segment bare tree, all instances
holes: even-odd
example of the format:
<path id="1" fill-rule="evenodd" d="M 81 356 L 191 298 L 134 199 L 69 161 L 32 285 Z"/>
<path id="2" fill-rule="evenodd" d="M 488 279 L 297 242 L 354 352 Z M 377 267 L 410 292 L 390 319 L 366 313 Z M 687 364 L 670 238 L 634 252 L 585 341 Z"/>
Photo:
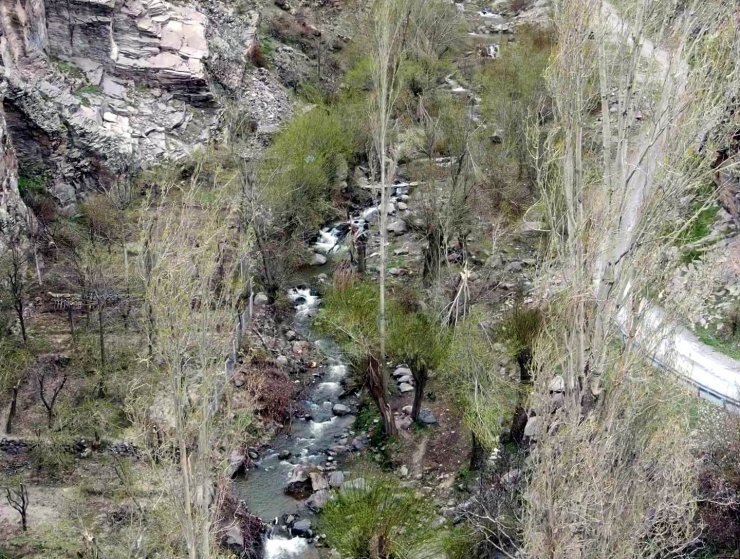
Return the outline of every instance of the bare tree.
<path id="1" fill-rule="evenodd" d="M 99 359 L 99 378 L 98 391 L 102 398 L 105 391 L 106 372 L 108 367 L 106 338 L 109 309 L 114 308 L 122 304 L 128 304 L 128 296 L 125 292 L 124 280 L 115 272 L 120 269 L 119 254 L 99 244 L 86 243 L 75 252 L 73 263 L 74 286 L 80 294 L 81 299 L 88 312 L 88 319 L 94 312 Z"/>
<path id="2" fill-rule="evenodd" d="M 30 286 L 28 279 L 28 258 L 22 246 L 19 238 L 15 235 L 11 235 L 7 242 L 6 252 L 0 257 L 0 268 L 7 292 L 10 297 L 12 306 L 18 321 L 23 342 L 27 343 L 27 335 L 25 314 L 27 297 Z"/>
<path id="3" fill-rule="evenodd" d="M 215 429 L 222 395 L 228 380 L 223 364 L 231 349 L 236 304 L 241 291 L 240 260 L 234 256 L 233 233 L 229 226 L 236 218 L 237 209 L 231 205 L 239 199 L 224 189 L 208 205 L 198 202 L 198 186 L 195 181 L 183 190 L 165 192 L 159 205 L 149 208 L 144 229 L 150 236 L 144 271 L 147 277 L 145 298 L 154 315 L 153 354 L 167 381 L 167 393 L 174 419 L 172 436 L 177 450 L 177 471 L 170 493 L 176 508 L 188 557 L 192 559 L 206 559 L 213 556 L 216 543 L 213 533 L 214 525 L 215 449 L 221 436 Z M 181 197 L 181 204 L 170 205 L 167 199 Z M 241 246 L 238 253 L 246 252 L 247 248 Z M 188 251 L 181 250 L 186 244 Z"/>
<path id="4" fill-rule="evenodd" d="M 17 486 L 10 487 L 6 487 L 6 498 L 9 506 L 18 512 L 21 517 L 21 525 L 24 532 L 28 530 L 27 515 L 29 503 L 29 499 L 27 487 L 23 481 L 19 481 Z"/>
<path id="5" fill-rule="evenodd" d="M 411 13 L 409 1 L 405 0 L 379 0 L 374 2 L 371 11 L 373 56 L 371 73 L 374 87 L 371 115 L 374 148 L 379 167 L 380 209 L 380 262 L 379 287 L 380 291 L 379 318 L 380 353 L 379 358 L 380 373 L 383 390 L 387 390 L 386 385 L 386 332 L 387 328 L 386 305 L 386 287 L 389 199 L 396 170 L 396 156 L 392 144 L 391 132 L 394 109 L 400 87 L 399 70 L 404 54 Z M 386 435 L 393 436 L 396 432 L 395 424 L 391 421 Z"/>
<path id="6" fill-rule="evenodd" d="M 14 419 L 17 412 L 17 402 L 21 381 L 19 378 L 12 387 L 11 390 L 11 399 L 5 425 L 5 434 L 12 434 L 12 424 Z"/>
<path id="7" fill-rule="evenodd" d="M 48 383 L 49 377 L 49 373 L 53 372 L 56 378 L 58 371 L 58 367 L 51 363 L 50 365 L 41 367 L 41 371 L 37 375 L 37 381 L 40 398 L 47 412 L 47 418 L 48 428 L 51 429 L 53 425 L 54 415 L 54 408 L 58 397 L 65 385 L 68 379 L 67 373 L 63 371 L 62 378 L 56 384 L 49 387 Z M 47 394 L 47 388 L 51 388 L 50 394 Z"/>
<path id="8" fill-rule="evenodd" d="M 601 0 L 564 0 L 556 3 L 557 52 L 548 74 L 554 102 L 554 123 L 538 173 L 551 228 L 552 258 L 542 277 L 552 293 L 552 277 L 560 278 L 557 296 L 543 292 L 550 300 L 546 326 L 536 342 L 532 362 L 535 390 L 530 404 L 536 415 L 528 429 L 536 443 L 530 459 L 530 482 L 526 489 L 522 539 L 523 554 L 536 557 L 651 558 L 680 555 L 696 540 L 694 471 L 689 446 L 689 421 L 684 394 L 652 369 L 646 358 L 666 337 L 668 325 L 651 319 L 651 293 L 663 286 L 672 263 L 665 256 L 673 237 L 666 234 L 682 200 L 707 175 L 709 154 L 699 151 L 698 140 L 719 124 L 719 116 L 737 83 L 737 37 L 732 28 L 734 3 L 721 1 L 657 2 L 642 0 L 620 2 L 618 10 Z M 594 132 L 593 112 L 600 109 L 601 128 Z"/>

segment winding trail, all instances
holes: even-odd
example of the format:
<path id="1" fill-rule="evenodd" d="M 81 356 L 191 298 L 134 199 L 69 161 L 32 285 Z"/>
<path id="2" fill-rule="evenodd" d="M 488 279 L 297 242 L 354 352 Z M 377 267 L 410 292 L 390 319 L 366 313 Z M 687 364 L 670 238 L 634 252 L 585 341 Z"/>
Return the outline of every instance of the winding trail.
<path id="1" fill-rule="evenodd" d="M 639 345 L 651 348 L 649 358 L 660 369 L 671 372 L 696 389 L 698 395 L 735 413 L 740 413 L 740 363 L 704 344 L 688 328 L 670 323 L 664 310 L 648 301 L 643 301 L 639 310 L 641 321 L 636 333 L 636 340 Z M 643 214 L 644 201 L 649 199 L 655 177 L 659 171 L 668 140 L 668 128 L 660 120 L 672 117 L 671 107 L 659 105 L 656 112 L 659 120 L 655 125 L 643 125 L 625 164 L 626 190 L 623 194 L 621 218 L 617 234 L 607 240 L 601 264 L 597 267 L 596 286 L 600 283 L 608 263 L 615 264 L 630 250 Z M 663 91 L 680 91 L 685 90 L 689 69 L 685 60 L 648 40 L 644 40 L 640 49 L 640 56 L 654 63 L 659 70 L 654 78 L 659 80 Z M 602 16 L 608 32 L 620 40 L 631 36 L 629 26 L 610 3 L 603 2 Z M 632 315 L 624 306 L 618 313 L 616 322 L 624 335 Z M 663 338 L 656 346 L 651 340 L 658 330 Z M 663 101 L 676 98 L 670 95 L 661 97 Z M 625 293 L 629 292 L 630 286 L 628 282 Z"/>

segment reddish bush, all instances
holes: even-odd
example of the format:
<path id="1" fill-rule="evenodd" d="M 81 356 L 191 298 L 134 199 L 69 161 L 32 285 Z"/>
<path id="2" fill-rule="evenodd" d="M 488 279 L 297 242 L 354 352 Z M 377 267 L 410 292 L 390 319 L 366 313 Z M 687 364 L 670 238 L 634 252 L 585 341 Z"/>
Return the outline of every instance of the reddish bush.
<path id="1" fill-rule="evenodd" d="M 240 373 L 244 380 L 244 387 L 257 404 L 257 412 L 262 418 L 280 423 L 284 423 L 290 416 L 291 403 L 293 396 L 294 385 L 284 372 L 266 363 L 260 363 L 250 365 Z"/>
<path id="2" fill-rule="evenodd" d="M 257 68 L 268 68 L 268 62 L 264 55 L 261 47 L 259 43 L 257 43 L 248 51 L 248 57 Z"/>

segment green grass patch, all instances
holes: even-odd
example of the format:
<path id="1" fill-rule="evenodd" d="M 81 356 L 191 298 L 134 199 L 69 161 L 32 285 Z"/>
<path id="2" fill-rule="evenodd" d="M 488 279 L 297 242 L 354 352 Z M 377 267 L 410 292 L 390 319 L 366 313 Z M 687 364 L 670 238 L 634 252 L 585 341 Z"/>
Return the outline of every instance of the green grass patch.
<path id="1" fill-rule="evenodd" d="M 720 336 L 716 333 L 711 331 L 707 328 L 699 328 L 694 331 L 701 342 L 735 359 L 740 359 L 740 340 L 737 336 L 733 338 Z"/>
<path id="2" fill-rule="evenodd" d="M 700 211 L 690 227 L 682 238 L 681 240 L 683 244 L 689 244 L 700 240 L 706 237 L 710 234 L 712 226 L 716 221 L 719 208 L 718 206 L 711 206 Z"/>
<path id="3" fill-rule="evenodd" d="M 415 557 L 432 557 L 434 552 L 443 550 L 445 531 L 437 528 L 432 521 L 437 515 L 431 499 L 417 495 L 414 490 L 401 487 L 399 481 L 389 477 L 381 476 L 369 477 L 358 483 L 357 489 L 341 492 L 326 508 L 321 519 L 320 530 L 326 534 L 329 545 L 347 557 L 394 557 L 399 559 Z"/>
<path id="4" fill-rule="evenodd" d="M 42 173 L 31 173 L 29 174 L 21 174 L 18 178 L 18 187 L 21 197 L 29 195 L 40 194 L 44 193 L 46 187 L 47 179 Z"/>
<path id="5" fill-rule="evenodd" d="M 97 85 L 89 84 L 78 89 L 76 93 L 83 95 L 93 95 L 102 93 L 102 89 Z"/>

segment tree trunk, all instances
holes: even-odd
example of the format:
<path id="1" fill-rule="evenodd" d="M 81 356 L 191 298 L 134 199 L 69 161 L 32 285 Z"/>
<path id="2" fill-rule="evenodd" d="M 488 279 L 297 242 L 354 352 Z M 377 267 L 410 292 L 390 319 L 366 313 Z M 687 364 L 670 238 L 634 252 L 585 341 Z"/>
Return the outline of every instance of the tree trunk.
<path id="1" fill-rule="evenodd" d="M 485 449 L 474 432 L 471 432 L 471 455 L 469 469 L 472 471 L 478 471 L 482 469 L 486 459 Z"/>
<path id="2" fill-rule="evenodd" d="M 392 437 L 397 435 L 397 430 L 392 411 L 387 396 L 387 389 L 384 374 L 376 357 L 370 356 L 368 360 L 368 381 L 370 393 L 377 405 L 382 419 L 385 433 L 387 437 Z"/>
<path id="3" fill-rule="evenodd" d="M 428 378 L 428 372 L 424 367 L 414 370 L 413 375 L 415 386 L 414 398 L 411 417 L 414 422 L 417 422 L 420 414 L 424 396 L 424 392 Z"/>
<path id="4" fill-rule="evenodd" d="M 10 435 L 12 431 L 12 423 L 14 419 L 17 409 L 17 401 L 19 390 L 20 384 L 20 380 L 12 387 L 12 393 L 10 405 L 8 415 L 6 420 L 5 429 L 5 434 Z"/>
<path id="5" fill-rule="evenodd" d="M 24 306 L 23 301 L 19 296 L 16 301 L 15 307 L 20 326 L 22 339 L 24 343 L 27 343 L 27 337 L 25 321 L 24 314 Z"/>
<path id="6" fill-rule="evenodd" d="M 531 349 L 524 349 L 518 353 L 516 358 L 520 369 L 520 382 L 523 384 L 528 384 L 532 382 L 531 370 L 532 354 Z"/>
<path id="7" fill-rule="evenodd" d="M 439 278 L 443 236 L 439 228 L 435 227 L 426 234 L 427 245 L 424 250 L 424 258 L 422 278 L 425 286 L 431 285 L 433 278 Z"/>
<path id="8" fill-rule="evenodd" d="M 106 364 L 105 335 L 102 308 L 102 304 L 98 303 L 97 313 L 98 317 L 98 331 L 100 354 L 100 377 L 98 389 L 98 393 L 100 398 L 104 397 L 104 383 Z"/>
<path id="9" fill-rule="evenodd" d="M 366 231 L 363 230 L 358 233 L 356 245 L 357 251 L 357 270 L 359 274 L 363 274 L 366 269 L 367 236 Z"/>

